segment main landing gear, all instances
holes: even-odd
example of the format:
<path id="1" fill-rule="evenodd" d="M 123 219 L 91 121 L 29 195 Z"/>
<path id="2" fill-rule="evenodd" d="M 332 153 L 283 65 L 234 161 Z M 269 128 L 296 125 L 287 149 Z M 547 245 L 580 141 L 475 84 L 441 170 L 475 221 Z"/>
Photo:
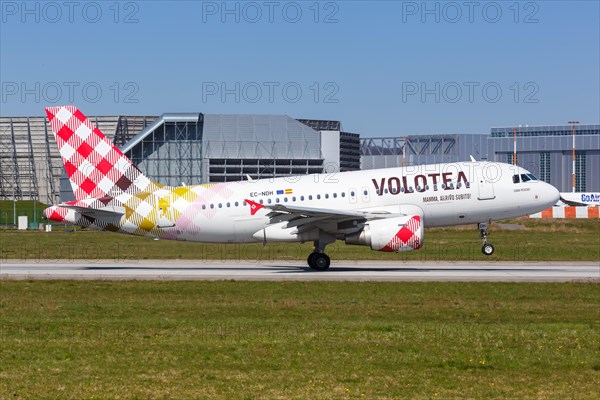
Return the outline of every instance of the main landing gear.
<path id="1" fill-rule="evenodd" d="M 324 253 L 325 246 L 336 241 L 335 237 L 324 233 L 319 234 L 319 240 L 314 241 L 314 251 L 308 256 L 307 261 L 308 264 L 311 269 L 319 271 L 324 271 L 328 269 L 330 265 L 330 257 Z"/>
<path id="2" fill-rule="evenodd" d="M 487 242 L 487 237 L 489 234 L 488 227 L 488 223 L 480 223 L 479 222 L 478 227 L 480 234 L 480 238 L 481 238 L 483 242 L 482 251 L 486 256 L 490 256 L 494 253 L 494 249 L 495 250 L 493 245 Z"/>
<path id="3" fill-rule="evenodd" d="M 330 265 L 330 259 L 328 255 L 324 253 L 312 252 L 308 257 L 307 261 L 310 268 L 319 271 L 324 271 L 328 269 Z"/>

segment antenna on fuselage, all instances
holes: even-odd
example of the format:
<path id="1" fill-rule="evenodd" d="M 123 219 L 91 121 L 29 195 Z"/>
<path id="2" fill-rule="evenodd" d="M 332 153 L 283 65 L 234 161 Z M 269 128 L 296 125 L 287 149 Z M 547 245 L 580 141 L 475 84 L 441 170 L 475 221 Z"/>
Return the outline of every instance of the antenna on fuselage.
<path id="1" fill-rule="evenodd" d="M 472 162 L 476 162 L 476 160 L 471 154 L 470 156 L 470 161 Z"/>
<path id="2" fill-rule="evenodd" d="M 254 181 L 254 179 L 248 174 L 246 174 L 247 180 L 250 181 Z"/>

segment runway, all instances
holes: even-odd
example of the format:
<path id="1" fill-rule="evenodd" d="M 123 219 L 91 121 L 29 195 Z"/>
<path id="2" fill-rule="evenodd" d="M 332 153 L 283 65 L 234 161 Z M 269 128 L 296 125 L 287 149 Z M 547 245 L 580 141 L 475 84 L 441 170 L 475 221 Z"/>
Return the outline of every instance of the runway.
<path id="1" fill-rule="evenodd" d="M 77 280 L 236 280 L 259 281 L 461 281 L 536 282 L 592 281 L 600 282 L 600 264 L 596 262 L 452 262 L 442 261 L 438 262 L 358 261 L 335 261 L 328 271 L 320 272 L 310 270 L 303 261 L 244 262 L 212 260 L 126 260 L 119 261 L 103 260 L 46 260 L 37 262 L 29 260 L 3 260 L 0 264 L 0 279 Z"/>

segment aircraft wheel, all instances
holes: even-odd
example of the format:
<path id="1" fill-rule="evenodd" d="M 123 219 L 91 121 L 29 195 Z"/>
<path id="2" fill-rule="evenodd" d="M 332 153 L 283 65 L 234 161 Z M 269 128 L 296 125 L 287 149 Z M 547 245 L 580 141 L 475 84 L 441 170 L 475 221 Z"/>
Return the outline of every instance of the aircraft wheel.
<path id="1" fill-rule="evenodd" d="M 312 253 L 308 259 L 309 266 L 313 269 L 319 271 L 324 271 L 328 269 L 330 265 L 330 257 L 323 253 Z"/>
<path id="2" fill-rule="evenodd" d="M 313 269 L 314 262 L 314 258 L 317 253 L 314 253 L 314 252 L 310 254 L 309 255 L 307 259 L 307 263 L 311 269 L 312 267 Z"/>
<path id="3" fill-rule="evenodd" d="M 482 248 L 482 252 L 487 256 L 491 256 L 494 252 L 494 250 L 495 250 L 493 245 L 488 243 L 485 243 Z"/>

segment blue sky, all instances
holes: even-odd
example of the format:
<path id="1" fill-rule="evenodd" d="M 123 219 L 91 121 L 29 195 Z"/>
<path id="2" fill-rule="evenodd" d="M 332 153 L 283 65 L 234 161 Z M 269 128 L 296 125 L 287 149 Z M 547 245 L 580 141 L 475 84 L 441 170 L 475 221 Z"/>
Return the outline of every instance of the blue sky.
<path id="1" fill-rule="evenodd" d="M 393 2 L 389 1 L 293 2 L 264 1 L 250 2 L 74 2 L 68 7 L 62 2 L 1 2 L 0 50 L 1 116 L 42 115 L 44 106 L 73 102 L 88 115 L 136 114 L 153 115 L 169 112 L 287 114 L 295 118 L 341 119 L 344 129 L 367 137 L 427 133 L 488 133 L 491 126 L 563 124 L 574 118 L 584 123 L 600 123 L 600 9 L 598 1 L 482 2 Z"/>

